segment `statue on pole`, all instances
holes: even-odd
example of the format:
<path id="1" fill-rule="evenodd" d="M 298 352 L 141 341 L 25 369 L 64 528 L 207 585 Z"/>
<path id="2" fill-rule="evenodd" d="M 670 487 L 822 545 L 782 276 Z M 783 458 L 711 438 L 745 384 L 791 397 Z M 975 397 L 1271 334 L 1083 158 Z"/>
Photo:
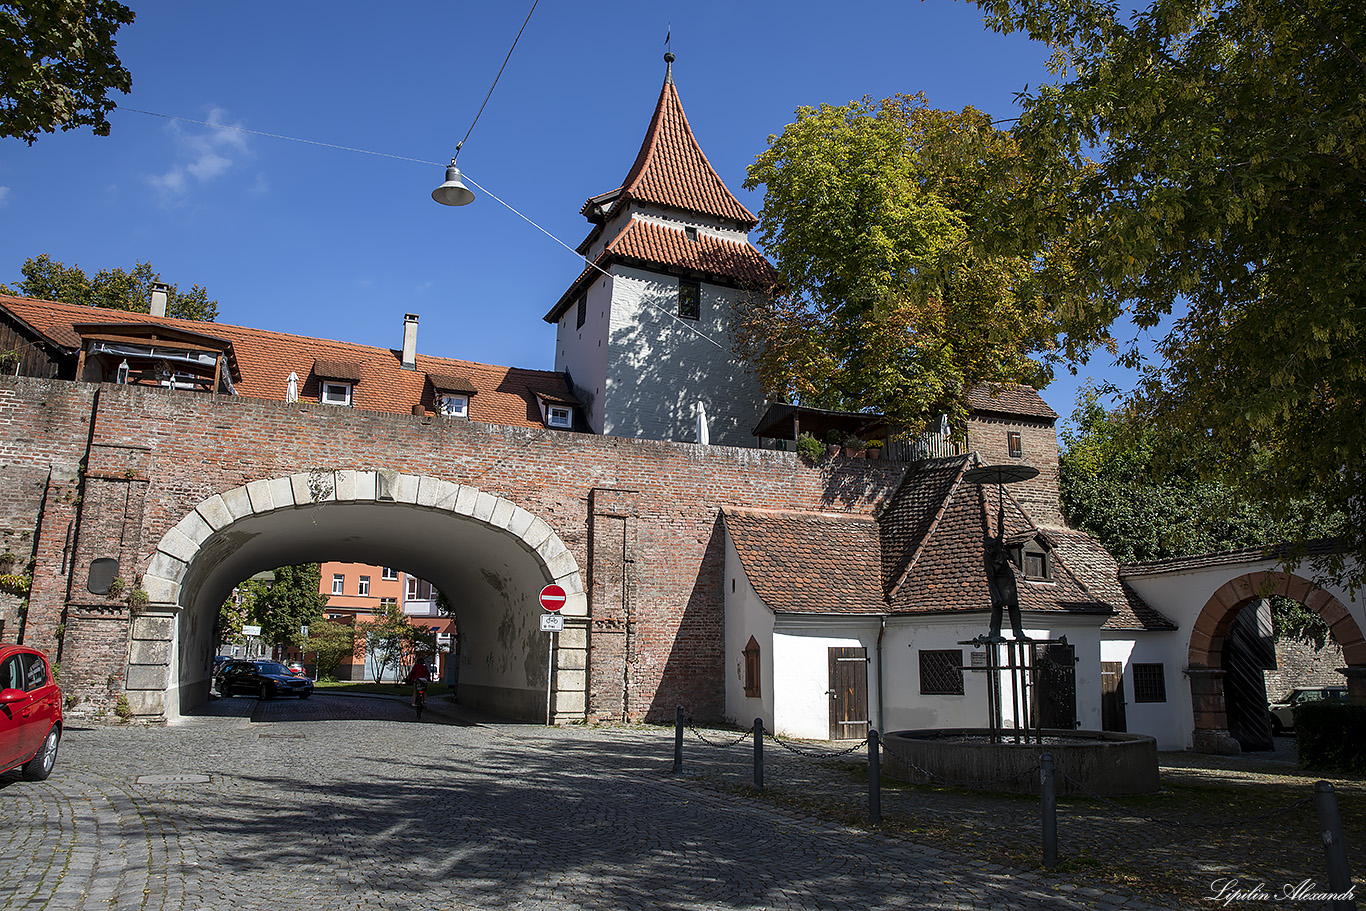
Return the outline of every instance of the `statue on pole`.
<path id="1" fill-rule="evenodd" d="M 986 576 L 990 593 L 992 614 L 987 642 L 1004 642 L 1001 632 L 1003 616 L 1008 614 L 1014 638 L 1019 641 L 1029 641 L 1029 637 L 1023 632 L 1015 570 L 1006 545 L 1003 490 L 1003 484 L 1027 480 L 1037 476 L 1038 471 L 1031 466 L 1009 464 L 974 468 L 964 473 L 964 480 L 979 484 L 995 482 L 998 489 L 998 511 L 995 536 L 987 534 L 984 548 Z"/>

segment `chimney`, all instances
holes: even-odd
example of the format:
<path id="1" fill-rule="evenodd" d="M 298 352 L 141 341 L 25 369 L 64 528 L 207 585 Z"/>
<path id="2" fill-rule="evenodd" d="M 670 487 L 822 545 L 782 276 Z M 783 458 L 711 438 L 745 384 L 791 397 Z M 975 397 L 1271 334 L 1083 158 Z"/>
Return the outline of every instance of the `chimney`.
<path id="1" fill-rule="evenodd" d="M 166 317 L 169 286 L 165 283 L 157 281 L 151 284 L 150 307 L 150 315 L 154 317 Z"/>
<path id="2" fill-rule="evenodd" d="M 401 368 L 411 370 L 416 370 L 416 352 L 418 315 L 409 313 L 404 316 L 404 329 L 401 359 Z"/>

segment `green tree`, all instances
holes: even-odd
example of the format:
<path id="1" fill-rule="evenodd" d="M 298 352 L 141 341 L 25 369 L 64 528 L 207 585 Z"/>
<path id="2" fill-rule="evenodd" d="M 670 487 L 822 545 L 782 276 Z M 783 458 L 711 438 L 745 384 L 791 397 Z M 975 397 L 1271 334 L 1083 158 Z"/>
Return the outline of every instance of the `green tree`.
<path id="1" fill-rule="evenodd" d="M 138 262 L 130 273 L 121 269 L 104 269 L 91 278 L 77 265 L 69 267 L 43 254 L 26 261 L 21 269 L 24 279 L 13 286 L 0 285 L 0 293 L 50 300 L 79 305 L 145 313 L 149 311 L 152 284 L 163 280 L 149 263 Z M 207 298 L 207 290 L 195 284 L 188 292 L 181 292 L 177 286 L 170 284 L 167 296 L 167 315 L 191 320 L 212 321 L 216 319 L 218 302 Z"/>
<path id="2" fill-rule="evenodd" d="M 374 682 L 380 682 L 389 668 L 393 667 L 396 680 L 404 680 L 416 654 L 430 655 L 436 652 L 435 634 L 426 629 L 412 625 L 400 607 L 391 604 L 372 620 L 357 624 L 357 633 L 365 639 L 367 650 L 370 654 Z"/>
<path id="3" fill-rule="evenodd" d="M 1361 419 L 1366 391 L 1366 280 L 1361 241 L 1366 225 L 1366 45 L 1366 5 L 1354 0 L 1154 0 L 1131 16 L 1105 0 L 976 0 L 991 27 L 1002 32 L 1022 31 L 1054 48 L 1055 83 L 1022 96 L 1023 114 L 1012 132 L 1024 157 L 1044 169 L 1061 156 L 1080 166 L 1084 152 L 1098 159 L 1076 190 L 1086 236 L 1078 236 L 1077 275 L 1092 285 L 1090 298 L 1070 312 L 1063 330 L 1077 347 L 1103 339 L 1118 314 L 1127 313 L 1139 327 L 1164 327 L 1161 368 L 1152 368 L 1136 405 L 1153 420 L 1179 428 L 1179 439 L 1210 446 L 1218 457 L 1207 466 L 1282 523 L 1295 520 L 1297 500 L 1308 491 L 1346 516 L 1346 551 L 1320 569 L 1354 583 L 1366 582 L 1366 422 Z M 1043 232 L 1071 230 L 1065 225 L 1039 221 Z M 1313 528 L 1301 524 L 1296 536 L 1306 539 Z"/>
<path id="4" fill-rule="evenodd" d="M 880 411 L 911 428 L 942 412 L 962 418 L 964 390 L 986 381 L 1046 383 L 1057 344 L 1054 311 L 1068 301 L 1068 236 L 1043 244 L 998 217 L 1004 198 L 1039 207 L 1067 206 L 1065 162 L 1038 174 L 1022 167 L 1014 139 L 973 107 L 954 112 L 930 109 L 922 96 L 899 96 L 875 102 L 868 98 L 840 106 L 804 107 L 749 168 L 745 187 L 766 190 L 758 231 L 763 248 L 774 258 L 782 280 L 777 296 L 749 295 L 737 306 L 735 335 L 739 354 L 754 367 L 768 394 L 819 407 Z"/>
<path id="5" fill-rule="evenodd" d="M 319 592 L 321 575 L 319 563 L 278 567 L 274 569 L 274 581 L 249 580 L 243 585 L 250 591 L 251 603 L 249 611 L 254 622 L 262 627 L 262 639 L 278 649 L 303 644 L 302 626 L 311 626 L 322 620 L 328 597 Z"/>
<path id="6" fill-rule="evenodd" d="M 117 105 L 106 96 L 111 89 L 127 94 L 131 87 L 131 77 L 115 53 L 115 32 L 135 19 L 132 10 L 113 0 L 8 0 L 0 5 L 0 137 L 15 137 L 32 144 L 40 133 L 90 126 L 96 135 L 107 136 L 111 129 L 105 115 Z"/>
<path id="7" fill-rule="evenodd" d="M 1149 422 L 1141 411 L 1129 403 L 1108 411 L 1100 402 L 1103 390 L 1085 388 L 1072 418 L 1073 428 L 1063 430 L 1059 464 L 1060 492 L 1065 516 L 1071 526 L 1091 533 L 1121 563 L 1151 561 L 1282 543 L 1306 527 L 1318 538 L 1339 534 L 1343 518 L 1309 496 L 1296 501 L 1296 517 L 1289 521 L 1278 520 L 1258 501 L 1245 499 L 1239 488 L 1208 470 L 1215 453 L 1175 439 L 1176 431 Z M 1275 597 L 1272 604 L 1277 633 L 1322 645 L 1328 628 L 1315 613 L 1294 602 Z"/>
<path id="8" fill-rule="evenodd" d="M 316 672 L 319 679 L 335 679 L 338 667 L 343 659 L 354 653 L 356 641 L 356 628 L 349 624 L 326 620 L 310 625 L 310 635 L 302 646 L 304 651 L 315 655 Z"/>
<path id="9" fill-rule="evenodd" d="M 242 644 L 246 641 L 241 629 L 247 624 L 250 605 L 250 590 L 239 586 L 236 592 L 220 605 L 218 620 L 218 643 Z"/>

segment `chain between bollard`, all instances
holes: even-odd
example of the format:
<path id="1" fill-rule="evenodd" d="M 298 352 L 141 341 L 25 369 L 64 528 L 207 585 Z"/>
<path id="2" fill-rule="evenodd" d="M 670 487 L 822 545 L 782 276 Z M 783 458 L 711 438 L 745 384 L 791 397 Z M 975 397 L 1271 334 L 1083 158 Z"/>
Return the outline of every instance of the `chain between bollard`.
<path id="1" fill-rule="evenodd" d="M 833 751 L 827 751 L 817 748 L 802 749 L 780 738 L 775 734 L 765 729 L 763 734 L 781 747 L 794 754 L 808 758 L 825 759 L 834 758 L 852 753 L 864 748 L 868 742 L 868 737 L 849 747 Z"/>

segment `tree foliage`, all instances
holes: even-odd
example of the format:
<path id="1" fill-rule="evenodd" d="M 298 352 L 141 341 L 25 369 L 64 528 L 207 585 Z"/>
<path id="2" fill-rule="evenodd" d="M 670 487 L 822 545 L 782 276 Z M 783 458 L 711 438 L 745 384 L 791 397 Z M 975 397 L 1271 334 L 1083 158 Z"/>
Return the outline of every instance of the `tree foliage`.
<path id="1" fill-rule="evenodd" d="M 436 652 L 435 634 L 428 630 L 411 624 L 400 607 L 391 604 L 372 620 L 357 624 L 357 633 L 364 637 L 367 649 L 370 654 L 374 682 L 381 682 L 388 668 L 393 666 L 396 680 L 402 680 L 410 669 L 417 654 L 430 655 Z"/>
<path id="2" fill-rule="evenodd" d="M 131 9 L 113 0 L 8 0 L 0 3 L 0 137 L 20 138 L 31 145 L 40 133 L 90 126 L 96 135 L 107 136 L 111 129 L 105 115 L 117 105 L 106 96 L 111 89 L 127 94 L 131 87 L 131 76 L 117 57 L 115 35 L 120 27 L 135 20 Z"/>
<path id="3" fill-rule="evenodd" d="M 1023 96 L 1023 115 L 1012 132 L 1025 159 L 1047 168 L 1061 152 L 1078 164 L 1092 146 L 1098 161 L 1078 186 L 1077 202 L 1090 233 L 1077 248 L 1077 275 L 1092 285 L 1090 297 L 1064 328 L 1072 342 L 1084 345 L 1104 336 L 1116 315 L 1127 312 L 1140 327 L 1156 327 L 1173 317 L 1161 346 L 1162 366 L 1152 368 L 1135 407 L 1217 455 L 1208 466 L 1283 523 L 1296 519 L 1296 501 L 1306 490 L 1347 515 L 1348 550 L 1356 567 L 1340 556 L 1323 569 L 1360 584 L 1366 564 L 1366 421 L 1361 420 L 1366 389 L 1366 269 L 1363 264 L 1366 181 L 1366 5 L 1354 0 L 1158 0 L 1128 17 L 1119 5 L 1092 0 L 977 0 L 991 27 L 1003 32 L 1022 31 L 1054 47 L 1055 83 Z"/>
<path id="4" fill-rule="evenodd" d="M 310 625 L 310 634 L 301 647 L 305 653 L 313 653 L 315 657 L 316 673 L 319 679 L 334 679 L 341 660 L 355 653 L 356 631 L 351 624 L 325 620 L 320 622 Z"/>
<path id="5" fill-rule="evenodd" d="M 261 639 L 278 648 L 303 645 L 302 626 L 311 626 L 322 620 L 328 597 L 319 592 L 321 573 L 319 563 L 279 567 L 274 570 L 274 581 L 269 583 L 254 579 L 246 581 L 238 589 L 245 588 L 251 600 L 249 615 L 255 623 L 262 627 Z"/>
<path id="6" fill-rule="evenodd" d="M 803 108 L 749 168 L 745 187 L 766 190 L 758 231 L 763 248 L 775 259 L 782 283 L 779 295 L 743 298 L 736 312 L 736 345 L 772 396 L 819 407 L 879 411 L 915 428 L 942 412 L 961 417 L 964 390 L 985 381 L 1046 383 L 1055 346 L 1056 311 L 1069 300 L 1071 239 L 1057 234 L 1047 244 L 1018 230 L 1015 216 L 1003 217 L 1005 199 L 1042 209 L 1067 208 L 1068 162 L 1035 173 L 1023 167 L 1014 139 L 973 107 L 954 112 L 930 109 L 921 95 Z"/>
<path id="7" fill-rule="evenodd" d="M 101 270 L 92 279 L 77 265 L 68 267 L 44 254 L 34 258 L 28 258 L 21 269 L 24 279 L 13 286 L 0 285 L 0 293 L 62 302 L 72 304 L 145 313 L 149 312 L 152 284 L 163 280 L 148 262 L 137 263 L 131 272 L 116 268 Z M 206 290 L 196 284 L 187 292 L 181 292 L 177 285 L 170 285 L 167 297 L 167 315 L 191 320 L 212 321 L 217 317 L 217 300 L 208 300 Z"/>
<path id="8" fill-rule="evenodd" d="M 1149 422 L 1141 410 L 1131 404 L 1108 410 L 1101 405 L 1102 391 L 1087 387 L 1072 417 L 1074 428 L 1062 431 L 1059 480 L 1063 511 L 1071 526 L 1092 533 L 1120 563 L 1143 562 L 1283 543 L 1307 528 L 1316 537 L 1329 537 L 1341 532 L 1342 516 L 1311 496 L 1298 499 L 1291 520 L 1279 520 L 1258 501 L 1246 499 L 1239 487 L 1210 472 L 1211 450 L 1176 440 L 1176 430 Z M 1322 644 L 1328 629 L 1319 616 L 1298 604 L 1279 597 L 1272 604 L 1277 634 Z"/>

